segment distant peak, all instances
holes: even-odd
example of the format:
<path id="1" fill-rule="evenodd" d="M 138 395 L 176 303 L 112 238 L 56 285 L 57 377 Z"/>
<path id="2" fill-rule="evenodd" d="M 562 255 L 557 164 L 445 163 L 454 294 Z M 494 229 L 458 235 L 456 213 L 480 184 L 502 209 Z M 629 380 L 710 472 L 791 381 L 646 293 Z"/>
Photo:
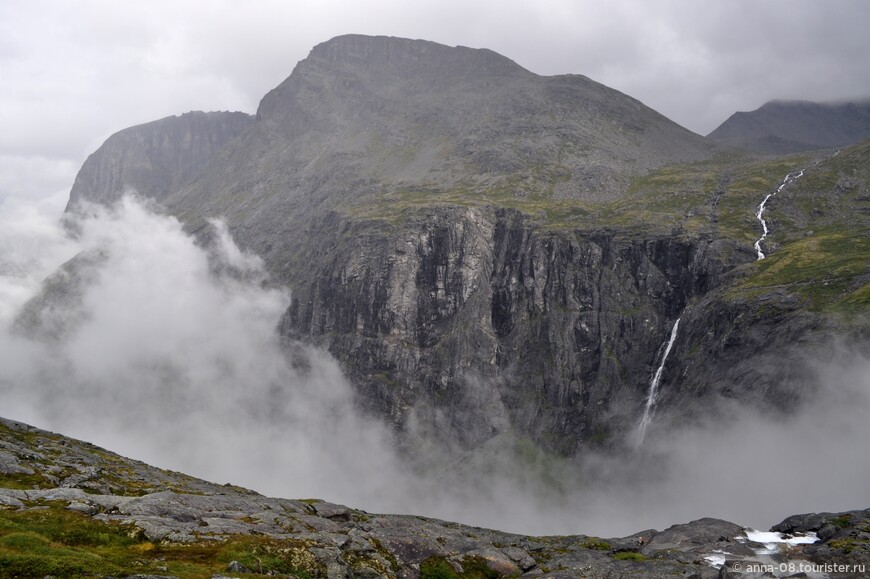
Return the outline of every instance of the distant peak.
<path id="1" fill-rule="evenodd" d="M 389 69 L 408 73 L 429 71 L 433 68 L 447 70 L 454 74 L 501 75 L 527 71 L 511 60 L 491 50 L 470 48 L 461 46 L 453 47 L 430 41 L 383 36 L 370 36 L 351 34 L 333 38 L 314 47 L 308 58 L 335 63 Z"/>
<path id="2" fill-rule="evenodd" d="M 806 100 L 796 99 L 774 99 L 767 102 L 760 107 L 762 109 L 766 108 L 785 107 L 808 106 L 817 106 L 819 103 Z"/>
<path id="3" fill-rule="evenodd" d="M 855 98 L 853 99 L 845 99 L 826 101 L 813 101 L 794 99 L 776 99 L 768 101 L 757 110 L 799 108 L 833 108 L 855 106 L 865 107 L 870 105 L 870 98 Z"/>

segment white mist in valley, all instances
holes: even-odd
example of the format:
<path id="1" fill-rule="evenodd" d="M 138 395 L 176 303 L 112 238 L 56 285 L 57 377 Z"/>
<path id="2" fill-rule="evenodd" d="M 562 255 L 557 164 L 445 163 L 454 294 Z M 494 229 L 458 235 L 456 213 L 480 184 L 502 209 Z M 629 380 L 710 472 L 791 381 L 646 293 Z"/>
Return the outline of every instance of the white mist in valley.
<path id="1" fill-rule="evenodd" d="M 3 334 L 2 414 L 96 443 L 129 456 L 218 481 L 248 485 L 264 491 L 292 496 L 322 495 L 334 501 L 345 497 L 386 508 L 390 492 L 378 474 L 395 470 L 384 432 L 377 423 L 354 413 L 350 390 L 334 360 L 312 348 L 298 348 L 293 359 L 284 354 L 274 327 L 290 301 L 286 291 L 268 286 L 261 260 L 236 248 L 222 224 L 215 223 L 216 234 L 210 252 L 200 248 L 175 219 L 155 214 L 129 197 L 111 211 L 95 209 L 95 216 L 82 221 L 80 235 L 57 254 L 80 261 L 72 270 L 85 281 L 83 289 L 58 298 L 63 305 L 39 312 L 41 316 L 71 320 L 41 319 L 43 325 L 64 330 L 39 341 L 8 332 Z M 19 267 L 9 268 L 3 284 L 39 290 Z M 33 230 L 42 234 L 44 225 L 31 214 Z M 6 328 L 15 322 L 6 311 Z"/>
<path id="2" fill-rule="evenodd" d="M 218 482 L 243 485 L 269 495 L 293 498 L 316 497 L 374 511 L 412 513 L 533 534 L 576 533 L 616 536 L 711 515 L 764 529 L 791 513 L 866 507 L 870 497 L 861 483 L 870 479 L 870 459 L 862 446 L 870 434 L 870 362 L 854 357 L 827 372 L 823 392 L 789 420 L 776 420 L 745 409 L 722 407 L 729 419 L 691 430 L 651 429 L 642 451 L 630 456 L 586 456 L 580 461 L 561 461 L 538 452 L 528 443 L 505 433 L 475 452 L 439 454 L 435 448 L 419 448 L 422 459 L 412 469 L 395 451 L 391 433 L 381 422 L 356 412 L 352 388 L 328 353 L 309 346 L 281 344 L 275 328 L 289 301 L 288 291 L 271 283 L 259 258 L 237 248 L 224 225 L 215 220 L 209 246 L 204 249 L 185 233 L 179 222 L 129 198 L 111 210 L 98 209 L 79 223 L 73 240 L 58 225 L 57 213 L 7 200 L 0 208 L 0 415 L 96 443 L 121 454 Z M 56 276 L 65 276 L 52 298 L 55 307 L 34 308 L 41 292 L 50 292 Z M 21 318 L 36 311 L 46 332 L 21 331 Z M 78 266 L 57 268 L 72 258 Z"/>

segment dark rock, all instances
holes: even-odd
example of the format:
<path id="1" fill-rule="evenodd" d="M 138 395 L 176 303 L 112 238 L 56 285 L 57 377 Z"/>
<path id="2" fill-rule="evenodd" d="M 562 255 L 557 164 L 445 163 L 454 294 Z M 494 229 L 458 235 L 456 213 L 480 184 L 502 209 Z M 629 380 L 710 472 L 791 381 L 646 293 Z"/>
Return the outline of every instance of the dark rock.
<path id="1" fill-rule="evenodd" d="M 827 525 L 829 520 L 832 515 L 829 513 L 811 513 L 791 516 L 787 518 L 780 523 L 771 527 L 771 531 L 792 534 L 812 532 L 817 532 L 823 527 Z"/>
<path id="2" fill-rule="evenodd" d="M 827 523 L 817 530 L 817 535 L 820 541 L 828 541 L 834 537 L 839 533 L 840 529 L 836 526 L 829 523 Z"/>
<path id="3" fill-rule="evenodd" d="M 501 549 L 503 553 L 518 565 L 522 571 L 526 572 L 535 567 L 537 562 L 524 550 L 517 547 L 507 547 Z"/>
<path id="4" fill-rule="evenodd" d="M 642 531 L 626 537 L 620 538 L 611 538 L 607 539 L 607 543 L 609 543 L 614 551 L 636 551 L 648 544 L 653 536 L 659 533 L 656 529 L 650 529 Z"/>
<path id="5" fill-rule="evenodd" d="M 653 554 L 658 551 L 678 551 L 698 553 L 702 552 L 711 552 L 724 546 L 732 546 L 737 544 L 733 540 L 743 532 L 743 528 L 739 525 L 718 519 L 704 518 L 685 524 L 675 525 L 652 536 L 640 551 L 645 554 Z"/>
<path id="6" fill-rule="evenodd" d="M 348 521 L 350 518 L 350 509 L 345 506 L 321 501 L 319 501 L 311 505 L 317 515 L 321 517 L 337 521 Z"/>
<path id="7" fill-rule="evenodd" d="M 227 571 L 237 573 L 252 573 L 253 571 L 237 561 L 233 560 L 227 566 Z"/>

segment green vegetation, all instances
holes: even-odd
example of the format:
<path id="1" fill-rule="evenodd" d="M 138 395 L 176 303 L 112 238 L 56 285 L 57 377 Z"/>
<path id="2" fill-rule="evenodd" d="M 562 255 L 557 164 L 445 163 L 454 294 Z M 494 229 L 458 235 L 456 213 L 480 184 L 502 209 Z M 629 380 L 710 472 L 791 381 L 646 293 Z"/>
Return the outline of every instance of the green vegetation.
<path id="1" fill-rule="evenodd" d="M 631 551 L 622 551 L 614 554 L 613 557 L 615 560 L 626 561 L 634 561 L 639 562 L 646 561 L 648 557 L 646 557 L 640 553 Z"/>
<path id="2" fill-rule="evenodd" d="M 27 490 L 36 488 L 45 489 L 57 487 L 66 478 L 82 474 L 82 470 L 69 461 L 69 454 L 79 455 L 82 466 L 99 464 L 98 481 L 92 489 L 86 484 L 80 485 L 83 491 L 93 494 L 101 494 L 107 491 L 120 496 L 138 496 L 166 490 L 192 494 L 203 494 L 193 487 L 201 481 L 185 474 L 153 468 L 138 462 L 125 459 L 86 442 L 71 440 L 50 432 L 14 428 L 0 422 L 0 436 L 25 448 L 39 448 L 40 457 L 27 457 L 28 467 L 37 471 L 32 474 L 0 474 L 0 488 Z M 232 487 L 243 492 L 251 492 L 237 487 Z"/>
<path id="3" fill-rule="evenodd" d="M 552 231 L 618 229 L 626 233 L 647 234 L 654 232 L 666 234 L 678 231 L 686 235 L 696 235 L 715 231 L 747 243 L 754 241 L 758 227 L 753 211 L 765 194 L 774 190 L 784 175 L 807 162 L 804 156 L 761 161 L 735 154 L 723 154 L 709 160 L 688 164 L 664 166 L 648 174 L 631 179 L 626 192 L 614 201 L 597 201 L 593 199 L 560 198 L 556 193 L 558 185 L 571 180 L 570 170 L 558 165 L 531 168 L 489 184 L 467 183 L 448 188 L 435 186 L 397 187 L 366 196 L 358 196 L 339 207 L 340 211 L 356 219 L 376 221 L 394 226 L 409 220 L 421 210 L 439 207 L 497 207 L 517 210 L 527 215 L 534 224 Z"/>
<path id="4" fill-rule="evenodd" d="M 451 564 L 442 558 L 431 557 L 421 564 L 421 579 L 455 579 L 461 576 L 454 570 Z"/>
<path id="5" fill-rule="evenodd" d="M 841 529 L 848 527 L 851 523 L 851 517 L 847 515 L 843 515 L 832 519 L 828 522 Z"/>
<path id="6" fill-rule="evenodd" d="M 52 486 L 38 471 L 33 474 L 24 474 L 20 473 L 14 474 L 4 474 L 0 473 L 0 488 L 15 489 L 22 490 L 50 488 Z"/>
<path id="7" fill-rule="evenodd" d="M 612 546 L 606 541 L 602 539 L 595 537 L 589 537 L 583 542 L 583 547 L 587 549 L 607 551 L 611 550 Z"/>
<path id="8" fill-rule="evenodd" d="M 859 543 L 855 538 L 847 537 L 849 538 L 845 538 L 831 541 L 827 545 L 832 549 L 844 550 L 842 551 L 846 554 L 851 553 L 857 547 Z"/>
<path id="9" fill-rule="evenodd" d="M 56 504 L 51 504 L 40 510 L 31 510 L 18 512 L 0 511 L 0 575 L 29 577 L 50 575 L 66 577 L 90 574 L 114 574 L 133 571 L 133 563 L 139 554 L 137 548 L 144 543 L 131 528 L 98 523 L 84 515 L 68 511 Z"/>
<path id="10" fill-rule="evenodd" d="M 318 563 L 303 541 L 280 541 L 260 536 L 235 536 L 222 540 L 207 538 L 193 544 L 156 544 L 149 541 L 133 526 L 101 523 L 79 513 L 66 510 L 64 505 L 56 502 L 47 502 L 34 509 L 18 511 L 0 510 L 0 576 L 41 577 L 49 575 L 57 577 L 82 577 L 95 575 L 154 574 L 169 574 L 193 578 L 209 578 L 215 573 L 224 572 L 231 561 L 237 561 L 255 572 L 251 577 L 268 574 L 304 578 L 314 576 L 318 570 Z"/>
<path id="11" fill-rule="evenodd" d="M 866 310 L 870 304 L 870 228 L 846 233 L 838 229 L 817 230 L 810 236 L 786 243 L 754 265 L 756 272 L 744 280 L 731 291 L 734 296 L 747 296 L 760 295 L 778 287 L 785 287 L 792 293 L 800 297 L 808 308 L 815 311 L 849 311 Z"/>
<path id="12" fill-rule="evenodd" d="M 421 563 L 420 572 L 421 579 L 496 579 L 500 577 L 499 573 L 491 569 L 487 564 L 485 559 L 476 556 L 463 558 L 461 562 L 462 572 L 460 573 L 455 570 L 451 563 L 442 557 L 433 556 Z"/>

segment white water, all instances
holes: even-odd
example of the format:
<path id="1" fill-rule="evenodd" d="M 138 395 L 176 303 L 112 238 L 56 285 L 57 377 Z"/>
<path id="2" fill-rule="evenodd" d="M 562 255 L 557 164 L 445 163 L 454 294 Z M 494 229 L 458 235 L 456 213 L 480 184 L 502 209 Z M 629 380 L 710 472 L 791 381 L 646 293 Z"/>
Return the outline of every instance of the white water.
<path id="1" fill-rule="evenodd" d="M 719 570 L 729 561 L 733 562 L 732 571 L 747 570 L 746 563 L 752 562 L 758 569 L 763 569 L 775 577 L 783 577 L 787 573 L 791 576 L 797 567 L 810 570 L 805 576 L 819 579 L 829 577 L 824 573 L 819 573 L 812 571 L 814 565 L 809 561 L 797 558 L 792 558 L 791 548 L 800 545 L 812 544 L 818 542 L 818 536 L 814 533 L 787 535 L 776 532 L 767 532 L 750 529 L 745 529 L 743 535 L 732 538 L 736 543 L 744 544 L 748 541 L 762 546 L 750 546 L 755 553 L 754 557 L 735 554 L 719 549 L 715 550 L 711 553 L 703 556 L 708 565 Z"/>
<path id="2" fill-rule="evenodd" d="M 757 543 L 763 544 L 766 551 L 765 553 L 758 549 L 757 554 L 767 554 L 779 552 L 781 545 L 792 546 L 802 544 L 812 544 L 818 541 L 818 536 L 814 533 L 808 533 L 804 535 L 792 535 L 785 536 L 781 533 L 775 532 L 766 532 L 749 529 L 744 532 L 748 540 Z"/>
<path id="3" fill-rule="evenodd" d="M 756 212 L 756 217 L 761 223 L 763 230 L 762 236 L 755 242 L 754 246 L 757 252 L 757 260 L 763 260 L 766 256 L 761 248 L 761 244 L 769 233 L 767 224 L 763 217 L 766 204 L 770 198 L 777 194 L 789 183 L 803 176 L 804 171 L 800 170 L 797 174 L 791 173 L 787 174 L 775 192 L 768 194 L 759 205 Z"/>
<path id="4" fill-rule="evenodd" d="M 642 446 L 649 424 L 651 423 L 656 399 L 665 365 L 676 338 L 680 321 L 679 317 L 675 322 L 670 334 L 661 362 L 654 375 L 650 383 L 650 388 L 643 415 L 638 427 L 636 438 L 636 448 Z"/>

